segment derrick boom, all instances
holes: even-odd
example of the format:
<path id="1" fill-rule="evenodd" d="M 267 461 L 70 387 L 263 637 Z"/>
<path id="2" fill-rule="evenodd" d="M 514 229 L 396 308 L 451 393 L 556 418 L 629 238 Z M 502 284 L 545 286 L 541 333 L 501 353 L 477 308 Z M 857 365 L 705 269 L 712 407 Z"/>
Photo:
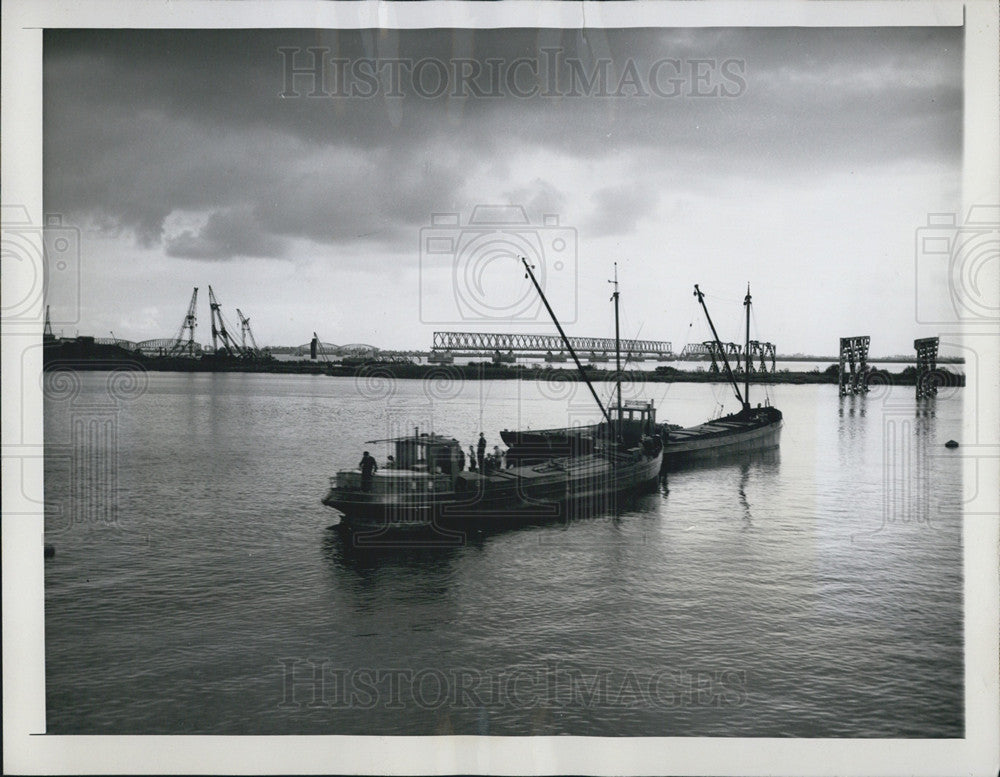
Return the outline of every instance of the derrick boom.
<path id="1" fill-rule="evenodd" d="M 244 355 L 244 350 L 229 333 L 221 309 L 221 305 L 217 300 L 211 286 L 209 286 L 209 296 L 212 319 L 212 325 L 213 347 L 217 353 L 219 346 L 218 344 L 220 340 L 223 346 L 232 354 L 239 355 Z"/>
<path id="2" fill-rule="evenodd" d="M 195 348 L 194 335 L 196 324 L 196 310 L 198 291 L 196 286 L 193 291 L 187 312 L 168 355 L 178 355 L 185 354 L 193 357 Z M 185 330 L 188 334 L 186 341 L 185 339 Z"/>
<path id="3" fill-rule="evenodd" d="M 250 319 L 242 314 L 239 308 L 236 308 L 241 328 L 241 343 L 244 351 L 244 355 L 259 355 L 260 350 L 253 335 L 250 324 Z M 247 342 L 249 338 L 250 347 L 248 350 Z"/>

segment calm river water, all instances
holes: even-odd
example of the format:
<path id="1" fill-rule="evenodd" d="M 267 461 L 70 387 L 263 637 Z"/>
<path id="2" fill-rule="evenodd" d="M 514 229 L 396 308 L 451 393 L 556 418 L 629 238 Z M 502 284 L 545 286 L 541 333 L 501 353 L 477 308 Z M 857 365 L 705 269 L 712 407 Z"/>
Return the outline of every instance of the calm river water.
<path id="1" fill-rule="evenodd" d="M 383 461 L 386 449 L 363 441 L 422 428 L 473 443 L 482 429 L 493 446 L 502 427 L 547 427 L 597 418 L 585 388 L 575 384 L 452 380 L 445 370 L 437 381 L 236 374 L 50 375 L 46 405 L 46 540 L 57 552 L 45 562 L 47 722 L 52 733 L 556 734 L 653 736 L 954 737 L 963 735 L 961 468 L 942 443 L 961 436 L 960 389 L 918 406 L 911 387 L 840 400 L 835 386 L 777 386 L 769 394 L 786 418 L 779 456 L 671 474 L 656 491 L 624 504 L 618 514 L 472 536 L 462 547 L 357 552 L 334 525 L 338 515 L 319 503 L 334 469 L 355 465 L 366 447 Z M 626 398 L 646 393 L 657 400 L 661 420 L 693 424 L 736 402 L 722 384 L 625 386 Z"/>

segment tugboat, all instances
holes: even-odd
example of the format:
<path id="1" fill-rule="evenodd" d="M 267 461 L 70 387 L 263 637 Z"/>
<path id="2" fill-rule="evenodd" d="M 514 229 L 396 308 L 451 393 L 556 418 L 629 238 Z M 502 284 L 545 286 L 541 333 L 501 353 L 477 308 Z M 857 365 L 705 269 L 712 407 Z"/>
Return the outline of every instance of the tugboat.
<path id="1" fill-rule="evenodd" d="M 655 432 L 664 443 L 663 468 L 669 470 L 707 462 L 728 460 L 779 447 L 783 417 L 781 411 L 767 403 L 752 408 L 749 401 L 749 376 L 751 369 L 749 347 L 745 347 L 744 386 L 742 392 L 726 356 L 704 301 L 704 293 L 695 285 L 695 293 L 704 311 L 721 355 L 727 376 L 741 405 L 741 411 L 687 428 L 664 423 L 657 426 Z M 529 431 L 516 431 L 504 430 L 500 433 L 503 441 L 514 449 L 521 448 L 555 456 L 573 448 L 580 440 L 599 434 L 600 424 L 586 426 Z M 749 287 L 743 304 L 746 308 L 746 341 L 749 346 L 749 332 L 751 297 Z"/>
<path id="2" fill-rule="evenodd" d="M 452 527 L 458 528 L 565 517 L 570 503 L 600 510 L 614 509 L 616 497 L 655 486 L 662 466 L 663 444 L 655 432 L 655 408 L 653 402 L 622 402 L 619 381 L 616 413 L 608 410 L 601 402 L 532 271 L 532 267 L 522 257 L 522 263 L 605 419 L 590 435 L 575 437 L 558 456 L 524 445 L 508 449 L 506 466 L 488 459 L 475 471 L 465 469 L 461 444 L 454 438 L 414 431 L 414 435 L 376 441 L 393 445 L 394 462 L 364 478 L 360 469 L 342 470 L 331 478 L 330 489 L 321 502 L 343 514 L 342 525 L 349 530 L 389 531 Z M 617 344 L 618 294 L 616 279 L 615 302 Z"/>

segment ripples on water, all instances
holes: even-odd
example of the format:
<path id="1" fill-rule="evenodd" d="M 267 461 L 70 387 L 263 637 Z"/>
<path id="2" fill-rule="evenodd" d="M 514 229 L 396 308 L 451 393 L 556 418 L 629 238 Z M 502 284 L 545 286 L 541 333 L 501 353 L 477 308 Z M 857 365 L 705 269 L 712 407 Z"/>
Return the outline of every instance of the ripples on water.
<path id="1" fill-rule="evenodd" d="M 780 453 L 726 466 L 673 473 L 653 492 L 627 501 L 617 514 L 472 536 L 459 548 L 359 551 L 335 528 L 336 514 L 318 503 L 335 468 L 355 465 L 367 440 L 420 429 L 450 433 L 469 444 L 484 430 L 493 445 L 501 428 L 540 428 L 595 419 L 584 387 L 511 381 L 454 382 L 445 370 L 440 381 L 355 380 L 312 376 L 152 373 L 142 395 L 109 396 L 106 373 L 83 374 L 79 395 L 46 402 L 46 538 L 58 551 L 46 564 L 47 730 L 56 733 L 234 733 L 694 735 L 858 737 L 955 737 L 963 734 L 961 469 L 942 442 L 960 435 L 961 395 L 947 395 L 918 408 L 909 389 L 841 401 L 834 386 L 778 386 L 770 394 L 786 416 Z M 724 386 L 650 384 L 663 420 L 687 424 L 706 419 L 717 400 L 732 403 Z M 302 681 L 326 660 L 323 689 Z M 113 434 L 107 445 L 93 442 L 101 428 Z"/>

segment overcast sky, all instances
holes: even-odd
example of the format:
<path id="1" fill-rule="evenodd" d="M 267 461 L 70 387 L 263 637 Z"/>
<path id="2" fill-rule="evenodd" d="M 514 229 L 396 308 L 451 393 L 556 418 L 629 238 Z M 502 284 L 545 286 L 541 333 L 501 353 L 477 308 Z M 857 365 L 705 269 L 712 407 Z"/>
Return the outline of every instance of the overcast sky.
<path id="1" fill-rule="evenodd" d="M 210 343 L 207 286 L 211 283 L 231 323 L 237 306 L 250 317 L 259 343 L 305 344 L 315 331 L 327 342 L 427 349 L 434 331 L 551 331 L 511 253 L 530 254 L 570 335 L 606 336 L 614 332 L 607 280 L 619 262 L 625 336 L 670 340 L 676 349 L 708 336 L 691 289 L 701 283 L 723 339 L 740 339 L 741 301 L 748 281 L 756 301 L 753 337 L 777 343 L 779 353 L 835 354 L 839 336 L 870 333 L 875 354 L 909 353 L 914 338 L 938 333 L 916 322 L 914 305 L 945 302 L 943 265 L 931 263 L 917 284 L 915 235 L 930 213 L 957 211 L 960 201 L 962 114 L 962 29 L 958 28 L 300 31 L 46 31 L 44 41 L 44 208 L 83 229 L 79 321 L 56 330 L 139 340 L 176 334 L 194 286 L 200 287 L 198 341 Z M 476 205 L 522 205 L 529 221 L 499 233 L 469 225 Z M 311 46 L 328 50 L 324 81 L 286 71 L 312 64 Z M 72 320 L 65 291 L 52 282 L 53 320 Z M 518 213 L 479 209 L 479 219 L 510 219 Z M 378 65 L 381 83 L 368 75 Z"/>

